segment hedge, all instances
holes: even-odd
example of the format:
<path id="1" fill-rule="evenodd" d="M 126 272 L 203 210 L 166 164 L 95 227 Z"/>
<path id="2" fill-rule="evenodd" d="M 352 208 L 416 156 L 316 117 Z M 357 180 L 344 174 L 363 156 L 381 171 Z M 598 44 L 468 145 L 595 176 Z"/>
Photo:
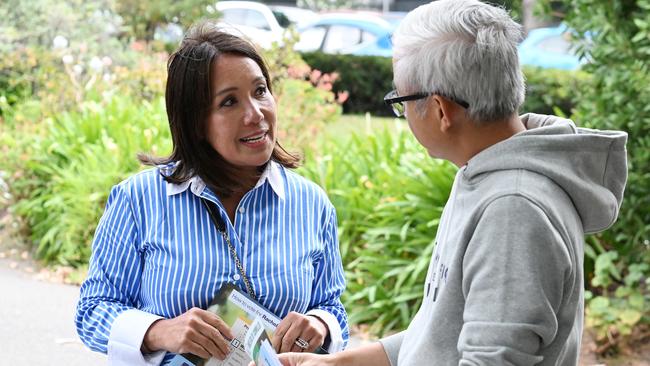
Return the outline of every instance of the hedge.
<path id="1" fill-rule="evenodd" d="M 349 98 L 343 105 L 344 113 L 370 113 L 377 116 L 390 116 L 392 111 L 383 104 L 383 95 L 393 88 L 392 81 L 393 77 L 391 59 L 386 57 L 323 54 L 319 52 L 302 53 L 303 59 L 313 68 L 327 73 L 337 72 L 340 76 L 333 86 L 334 92 L 347 90 L 350 94 Z M 581 72 L 524 67 L 524 72 L 527 83 L 527 91 L 526 100 L 520 111 L 547 114 L 558 114 L 564 116 L 570 116 L 575 103 L 575 91 L 583 85 L 588 77 L 585 73 Z"/>

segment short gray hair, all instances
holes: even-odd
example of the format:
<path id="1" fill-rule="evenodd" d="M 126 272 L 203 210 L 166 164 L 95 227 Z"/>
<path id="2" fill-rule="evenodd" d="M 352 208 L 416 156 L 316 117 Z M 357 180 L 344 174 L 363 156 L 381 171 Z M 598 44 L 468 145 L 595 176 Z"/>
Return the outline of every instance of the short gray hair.
<path id="1" fill-rule="evenodd" d="M 463 100 L 469 103 L 468 116 L 477 123 L 494 121 L 509 117 L 517 112 L 524 99 L 525 93 L 524 78 L 519 65 L 517 46 L 522 37 L 522 28 L 508 14 L 504 9 L 473 0 L 439 0 L 416 8 L 405 17 L 393 35 L 393 58 L 394 80 L 398 89 L 414 92 L 435 92 L 447 97 Z"/>

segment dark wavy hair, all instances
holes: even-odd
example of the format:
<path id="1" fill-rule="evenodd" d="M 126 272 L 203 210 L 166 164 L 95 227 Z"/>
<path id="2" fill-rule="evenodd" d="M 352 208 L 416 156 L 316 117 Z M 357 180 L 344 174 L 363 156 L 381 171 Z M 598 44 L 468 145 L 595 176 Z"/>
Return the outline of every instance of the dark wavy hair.
<path id="1" fill-rule="evenodd" d="M 167 113 L 173 144 L 173 152 L 167 157 L 155 157 L 139 153 L 138 159 L 144 164 L 156 166 L 172 164 L 176 165 L 171 175 L 163 175 L 167 182 L 178 184 L 182 183 L 194 176 L 199 176 L 218 196 L 227 197 L 236 192 L 241 192 L 244 175 L 239 169 L 228 162 L 211 146 L 206 137 L 208 115 L 214 94 L 211 85 L 213 71 L 212 64 L 223 54 L 239 55 L 250 58 L 258 64 L 265 78 L 269 90 L 272 94 L 272 85 L 267 66 L 261 55 L 250 42 L 221 30 L 213 23 L 206 22 L 193 26 L 185 36 L 180 46 L 169 58 L 167 66 L 168 73 L 165 96 Z M 301 158 L 288 152 L 276 141 L 272 154 L 270 159 L 288 168 L 297 168 Z M 264 167 L 260 167 L 260 174 Z"/>

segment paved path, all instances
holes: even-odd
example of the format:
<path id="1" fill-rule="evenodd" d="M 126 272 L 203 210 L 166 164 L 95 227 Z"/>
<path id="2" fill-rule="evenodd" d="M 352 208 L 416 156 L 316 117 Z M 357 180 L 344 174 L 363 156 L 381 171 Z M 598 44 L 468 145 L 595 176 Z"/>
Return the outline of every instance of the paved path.
<path id="1" fill-rule="evenodd" d="M 10 268 L 10 263 L 17 263 L 7 259 L 0 259 L 0 349 L 2 349 L 1 365 L 62 365 L 69 366 L 106 365 L 106 356 L 87 350 L 77 337 L 73 320 L 75 307 L 79 293 L 79 287 L 37 280 L 34 275 L 21 269 Z"/>

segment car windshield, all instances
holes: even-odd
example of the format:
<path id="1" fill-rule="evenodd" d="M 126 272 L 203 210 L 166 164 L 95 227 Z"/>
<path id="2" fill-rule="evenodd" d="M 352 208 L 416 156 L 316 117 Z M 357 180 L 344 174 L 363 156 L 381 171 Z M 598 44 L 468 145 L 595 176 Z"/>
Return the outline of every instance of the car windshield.
<path id="1" fill-rule="evenodd" d="M 271 11 L 281 27 L 285 28 L 289 27 L 292 23 L 288 17 L 283 13 L 279 11 L 273 10 Z"/>

